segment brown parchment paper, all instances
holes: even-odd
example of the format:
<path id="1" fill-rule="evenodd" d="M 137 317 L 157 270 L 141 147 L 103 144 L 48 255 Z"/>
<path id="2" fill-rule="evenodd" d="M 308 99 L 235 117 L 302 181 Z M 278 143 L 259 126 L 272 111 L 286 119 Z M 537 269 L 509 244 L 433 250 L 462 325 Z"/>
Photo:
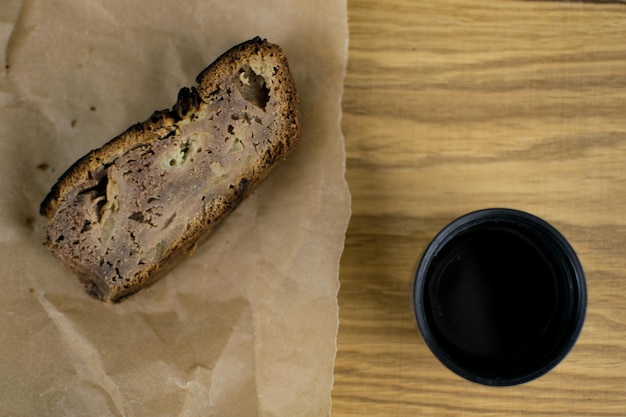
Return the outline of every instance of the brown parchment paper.
<path id="1" fill-rule="evenodd" d="M 345 157 L 340 129 L 340 104 L 347 49 L 346 0 L 193 1 L 63 0 L 30 1 L 2 0 L 0 7 L 0 93 L 0 331 L 0 416 L 329 416 L 338 320 L 338 267 L 349 215 L 349 194 L 344 178 Z M 194 85 L 195 76 L 223 51 L 258 34 L 284 47 L 302 100 L 303 136 L 300 145 L 230 217 L 211 239 L 161 281 L 113 307 L 87 297 L 74 276 L 56 262 L 41 244 L 44 236 L 38 205 L 58 176 L 76 159 L 159 109 L 171 107 L 180 87 Z"/>

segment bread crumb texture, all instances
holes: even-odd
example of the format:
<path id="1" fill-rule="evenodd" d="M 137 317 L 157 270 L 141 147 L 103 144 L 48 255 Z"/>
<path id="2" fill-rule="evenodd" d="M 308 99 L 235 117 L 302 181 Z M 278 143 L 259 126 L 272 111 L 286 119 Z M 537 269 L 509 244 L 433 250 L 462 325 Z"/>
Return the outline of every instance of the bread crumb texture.
<path id="1" fill-rule="evenodd" d="M 76 273 L 88 294 L 107 302 L 116 302 L 156 280 L 195 249 L 215 227 L 292 148 L 300 136 L 298 98 L 285 56 L 279 47 L 258 37 L 231 49 L 221 56 L 198 76 L 196 87 L 182 89 L 172 110 L 155 112 L 151 118 L 132 127 L 102 147 L 88 153 L 63 174 L 41 205 L 41 213 L 48 218 L 46 245 L 60 261 Z"/>

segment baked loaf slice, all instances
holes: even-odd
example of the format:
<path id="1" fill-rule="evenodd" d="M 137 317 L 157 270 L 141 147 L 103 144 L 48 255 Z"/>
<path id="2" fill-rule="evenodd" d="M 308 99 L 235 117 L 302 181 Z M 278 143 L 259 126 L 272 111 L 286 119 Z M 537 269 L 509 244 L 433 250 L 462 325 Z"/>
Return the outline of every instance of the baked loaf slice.
<path id="1" fill-rule="evenodd" d="M 60 261 L 76 273 L 88 294 L 107 302 L 115 302 L 155 281 L 193 251 L 214 229 L 293 147 L 300 137 L 299 102 L 287 61 L 280 47 L 258 37 L 231 48 L 198 75 L 196 87 L 181 89 L 176 103 L 171 110 L 157 111 L 146 121 L 133 126 L 100 148 L 90 152 L 75 163 L 62 175 L 41 204 L 40 213 L 47 218 L 47 239 L 44 243 Z"/>

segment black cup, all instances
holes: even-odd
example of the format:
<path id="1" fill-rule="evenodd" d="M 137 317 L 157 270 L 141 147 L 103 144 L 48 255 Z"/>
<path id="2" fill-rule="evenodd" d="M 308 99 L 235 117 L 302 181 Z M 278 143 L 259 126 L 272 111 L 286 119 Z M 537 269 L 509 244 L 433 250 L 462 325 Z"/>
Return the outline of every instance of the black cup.
<path id="1" fill-rule="evenodd" d="M 417 268 L 414 289 L 414 307 L 419 328 L 426 343 L 437 358 L 452 371 L 471 381 L 490 386 L 506 386 L 524 383 L 544 375 L 561 361 L 574 345 L 583 325 L 587 301 L 585 278 L 581 265 L 573 249 L 562 235 L 548 223 L 528 213 L 509 209 L 486 209 L 465 215 L 445 227 L 428 246 Z"/>

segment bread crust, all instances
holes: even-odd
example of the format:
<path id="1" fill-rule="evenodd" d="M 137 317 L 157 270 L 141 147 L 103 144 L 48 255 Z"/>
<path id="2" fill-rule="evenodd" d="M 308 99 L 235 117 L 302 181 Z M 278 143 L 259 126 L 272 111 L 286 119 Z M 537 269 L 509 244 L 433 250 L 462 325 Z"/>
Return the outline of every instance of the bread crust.
<path id="1" fill-rule="evenodd" d="M 156 111 L 148 120 L 134 125 L 101 147 L 91 151 L 77 161 L 59 178 L 41 204 L 40 212 L 48 221 L 47 238 L 44 243 L 60 261 L 77 274 L 85 289 L 90 295 L 107 302 L 116 302 L 157 280 L 194 250 L 261 180 L 265 178 L 274 166 L 288 154 L 300 138 L 299 100 L 286 58 L 279 46 L 258 37 L 229 49 L 198 75 L 196 87 L 181 89 L 176 104 L 169 110 Z M 124 161 L 135 162 L 127 155 L 139 149 L 154 153 L 170 151 L 168 141 L 189 147 L 190 135 L 183 132 L 190 126 L 216 119 L 215 124 L 209 139 L 217 143 L 223 139 L 213 137 L 220 128 L 227 129 L 234 141 L 229 153 L 223 150 L 214 152 L 221 155 L 220 162 L 243 166 L 223 166 L 209 159 L 198 169 L 189 163 L 190 170 L 208 170 L 209 165 L 230 182 L 230 186 L 220 185 L 219 195 L 203 196 L 202 208 L 192 215 L 174 238 L 166 237 L 167 247 L 158 247 L 158 256 L 132 268 L 125 264 L 145 260 L 127 255 L 130 245 L 135 244 L 135 251 L 144 255 L 151 250 L 153 237 L 145 238 L 141 248 L 138 242 L 112 242 L 103 237 L 103 217 L 109 214 L 117 216 L 120 204 L 111 199 L 128 197 L 111 196 L 112 169 L 121 167 Z M 108 258 L 109 268 L 84 258 L 108 255 L 122 245 L 124 261 L 115 262 Z M 233 124 L 226 125 L 225 112 L 233 119 L 240 114 L 248 120 L 241 124 L 249 130 L 239 137 L 233 133 Z M 88 195 L 99 214 L 89 217 L 81 205 Z M 235 160 L 230 154 L 245 148 L 246 161 Z M 145 232 L 146 236 L 159 236 L 151 223 Z M 77 247 L 79 241 L 90 249 L 88 253 Z M 152 180 L 141 177 L 145 184 L 155 184 Z M 250 134 L 257 139 L 252 150 Z M 124 217 L 143 221 L 140 215 Z M 126 221 L 134 228 L 134 222 L 119 218 L 116 222 Z M 119 232 L 118 240 L 123 240 L 125 229 Z M 108 212 L 103 212 L 103 201 L 107 201 Z M 162 177 L 168 178 L 164 167 Z M 175 173 L 168 176 L 177 179 Z M 206 146 L 220 146 L 210 143 Z"/>

